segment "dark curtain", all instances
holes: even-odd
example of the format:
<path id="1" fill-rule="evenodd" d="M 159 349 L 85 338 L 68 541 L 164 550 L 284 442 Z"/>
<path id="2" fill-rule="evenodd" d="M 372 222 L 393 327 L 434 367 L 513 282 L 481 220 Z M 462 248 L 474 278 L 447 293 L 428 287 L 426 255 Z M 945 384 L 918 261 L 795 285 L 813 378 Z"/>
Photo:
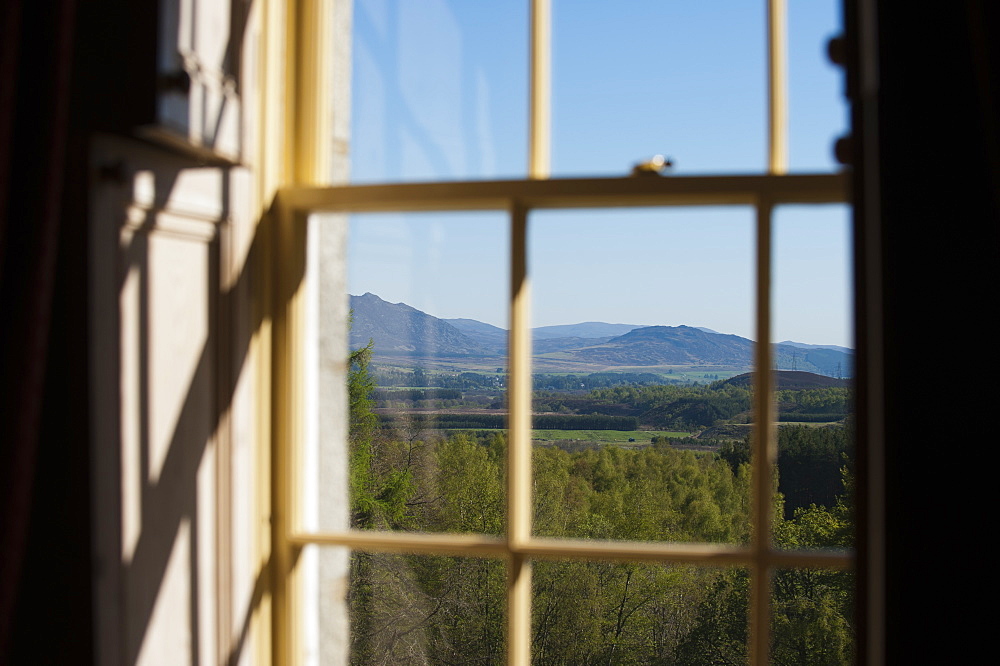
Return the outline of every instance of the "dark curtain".
<path id="1" fill-rule="evenodd" d="M 77 21 L 75 0 L 36 2 L 6 0 L 0 6 L 0 301 L 3 322 L 0 328 L 0 426 L 2 433 L 0 464 L 0 663 L 85 663 L 91 660 L 88 450 L 86 407 L 86 202 L 85 135 L 80 126 L 84 116 L 74 115 L 74 88 Z"/>
<path id="2" fill-rule="evenodd" d="M 996 397 L 989 388 L 1000 370 L 997 348 L 997 267 L 1000 260 L 1000 74 L 1000 2 L 981 0 L 924 3 L 907 0 L 855 0 L 847 5 L 855 27 L 874 17 L 876 30 L 867 33 L 871 56 L 855 63 L 856 70 L 876 71 L 875 84 L 865 90 L 855 77 L 855 193 L 859 227 L 877 258 L 875 265 L 858 265 L 859 297 L 864 299 L 858 365 L 865 369 L 858 402 L 866 416 L 881 424 L 884 468 L 871 468 L 884 481 L 885 570 L 880 585 L 885 597 L 885 655 L 887 664 L 975 663 L 991 650 L 984 602 L 986 581 L 993 579 L 990 559 L 981 557 L 992 542 L 996 479 Z M 851 38 L 864 43 L 867 36 L 857 29 Z M 879 284 L 875 293 L 865 293 L 871 279 Z M 868 624 L 862 602 L 860 630 Z"/>

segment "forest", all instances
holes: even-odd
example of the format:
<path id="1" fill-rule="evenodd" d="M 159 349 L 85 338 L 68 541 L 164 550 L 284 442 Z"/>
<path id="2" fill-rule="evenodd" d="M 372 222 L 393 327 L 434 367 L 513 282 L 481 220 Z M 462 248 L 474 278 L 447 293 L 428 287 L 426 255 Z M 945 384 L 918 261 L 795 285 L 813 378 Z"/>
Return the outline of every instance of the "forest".
<path id="1" fill-rule="evenodd" d="M 533 662 L 539 664 L 738 664 L 747 662 L 748 574 L 744 569 L 622 563 L 539 560 L 533 565 Z M 681 450 L 662 440 L 637 448 L 603 446 L 570 451 L 554 446 L 533 448 L 535 535 L 555 537 L 743 543 L 749 540 L 750 444 L 746 437 L 708 453 Z M 351 521 L 355 528 L 500 534 L 504 531 L 506 436 L 502 429 L 435 430 L 382 420 L 375 412 L 377 386 L 369 368 L 370 350 L 353 353 L 349 385 L 351 417 L 350 444 Z M 435 664 L 503 663 L 505 570 L 503 560 L 355 552 L 351 561 L 352 663 Z M 780 427 L 775 543 L 782 548 L 850 547 L 853 542 L 849 427 Z M 772 664 L 844 664 L 852 662 L 853 573 L 785 569 L 773 575 Z M 642 406 L 642 413 L 676 423 L 701 413 L 698 393 L 666 394 L 680 387 L 620 387 L 593 390 L 592 400 Z M 702 386 L 700 397 L 714 415 L 745 412 L 746 390 L 731 386 L 711 397 Z M 829 395 L 796 401 L 813 413 L 842 410 L 849 396 L 840 404 Z"/>

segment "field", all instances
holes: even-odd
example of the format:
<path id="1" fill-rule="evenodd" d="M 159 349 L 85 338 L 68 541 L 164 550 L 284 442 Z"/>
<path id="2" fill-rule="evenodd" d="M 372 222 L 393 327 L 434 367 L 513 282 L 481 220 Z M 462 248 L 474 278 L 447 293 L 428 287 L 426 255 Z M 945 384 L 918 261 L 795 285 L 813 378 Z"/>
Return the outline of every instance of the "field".
<path id="1" fill-rule="evenodd" d="M 662 374 L 665 381 L 706 384 L 719 379 L 725 379 L 748 372 L 751 368 L 742 366 L 738 367 L 707 365 L 674 365 L 620 366 L 601 363 L 589 363 L 559 359 L 555 353 L 532 356 L 532 372 L 536 374 L 564 375 L 569 374 L 584 375 L 597 372 L 648 373 Z M 484 357 L 403 357 L 387 355 L 376 355 L 376 363 L 380 368 L 409 372 L 416 367 L 420 367 L 432 373 L 454 374 L 468 372 L 502 376 L 506 373 L 496 373 L 497 368 L 506 368 L 508 361 L 506 356 Z"/>
<path id="2" fill-rule="evenodd" d="M 537 443 L 547 444 L 562 440 L 608 444 L 649 444 L 652 437 L 657 436 L 681 438 L 687 437 L 691 434 L 686 432 L 645 430 L 639 431 L 586 430 L 532 430 L 532 439 Z M 634 438 L 634 442 L 629 441 Z"/>

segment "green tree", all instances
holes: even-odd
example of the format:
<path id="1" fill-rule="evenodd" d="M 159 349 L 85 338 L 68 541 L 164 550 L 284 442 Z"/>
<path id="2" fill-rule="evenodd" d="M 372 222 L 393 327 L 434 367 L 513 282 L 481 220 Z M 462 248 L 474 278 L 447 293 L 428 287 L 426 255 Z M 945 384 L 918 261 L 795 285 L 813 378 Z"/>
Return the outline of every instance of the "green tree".
<path id="1" fill-rule="evenodd" d="M 373 340 L 369 344 L 350 353 L 348 380 L 349 412 L 349 483 L 352 523 L 355 527 L 368 528 L 401 526 L 407 518 L 407 503 L 415 491 L 412 474 L 410 468 L 391 464 L 391 458 L 387 455 L 393 447 L 380 436 L 377 415 L 373 412 L 376 383 L 369 367 L 373 351 Z"/>
<path id="2" fill-rule="evenodd" d="M 775 572 L 772 628 L 774 634 L 772 658 L 774 664 L 851 664 L 853 656 L 853 604 L 854 572 L 813 569 L 787 569 Z M 796 510 L 793 519 L 777 521 L 775 538 L 781 548 L 801 548 L 848 547 L 853 539 L 853 529 L 847 507 L 839 500 L 834 508 L 814 505 Z"/>
<path id="3" fill-rule="evenodd" d="M 467 434 L 456 434 L 437 444 L 439 472 L 438 477 L 438 522 L 435 531 L 470 532 L 499 535 L 503 529 L 503 474 L 501 466 L 493 457 L 490 450 Z"/>
<path id="4" fill-rule="evenodd" d="M 748 573 L 744 568 L 719 571 L 715 580 L 708 583 L 710 591 L 703 596 L 693 626 L 681 642 L 676 651 L 678 663 L 689 664 L 737 665 L 747 663 L 749 587 Z"/>

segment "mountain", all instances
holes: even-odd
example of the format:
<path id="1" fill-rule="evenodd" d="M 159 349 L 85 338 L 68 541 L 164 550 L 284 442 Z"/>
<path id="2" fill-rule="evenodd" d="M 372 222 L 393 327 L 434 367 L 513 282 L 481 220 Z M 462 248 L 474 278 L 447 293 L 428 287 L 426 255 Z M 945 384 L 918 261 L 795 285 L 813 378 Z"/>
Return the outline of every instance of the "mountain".
<path id="1" fill-rule="evenodd" d="M 781 345 L 806 349 L 827 349 L 849 354 L 853 354 L 854 350 L 849 348 L 835 345 L 819 345 L 803 343 L 788 340 L 777 343 Z"/>
<path id="2" fill-rule="evenodd" d="M 353 312 L 353 322 L 350 334 L 350 344 L 353 349 L 363 346 L 370 340 L 374 341 L 376 355 L 459 356 L 487 356 L 496 354 L 496 350 L 481 344 L 452 325 L 403 303 L 391 304 L 371 293 L 360 296 L 350 296 L 350 306 Z"/>
<path id="3" fill-rule="evenodd" d="M 494 349 L 501 354 L 505 354 L 508 334 L 507 330 L 477 320 L 462 318 L 448 319 L 443 320 L 453 326 L 475 342 L 487 348 Z"/>
<path id="4" fill-rule="evenodd" d="M 807 371 L 834 377 L 848 377 L 853 376 L 854 355 L 853 350 L 840 351 L 836 348 L 820 346 L 803 347 L 799 345 L 789 345 L 785 343 L 780 343 L 774 346 L 778 369 Z"/>
<path id="5" fill-rule="evenodd" d="M 455 318 L 451 319 L 442 319 L 466 334 L 473 333 L 484 335 L 492 337 L 497 336 L 501 338 L 505 338 L 507 334 L 507 330 L 499 327 L 472 319 L 464 318 Z"/>
<path id="6" fill-rule="evenodd" d="M 641 327 L 633 324 L 613 324 L 601 322 L 584 322 L 579 324 L 559 325 L 532 328 L 533 346 L 537 353 L 557 351 L 606 342 L 615 337 Z M 506 346 L 507 330 L 472 319 L 457 318 L 444 320 L 474 340 L 486 346 Z"/>
<path id="7" fill-rule="evenodd" d="M 612 366 L 704 365 L 715 365 L 750 368 L 753 364 L 753 341 L 735 335 L 714 333 L 690 326 L 652 326 L 637 329 L 603 343 L 563 351 L 557 354 L 542 355 L 553 360 L 582 362 Z M 806 348 L 776 344 L 773 349 L 776 367 L 783 370 L 800 370 L 830 376 L 842 377 L 851 376 L 853 365 L 853 353 L 847 353 L 824 347 Z"/>
<path id="8" fill-rule="evenodd" d="M 625 366 L 720 366 L 732 369 L 750 369 L 753 365 L 753 341 L 742 337 L 689 326 L 635 326 L 598 322 L 586 322 L 578 324 L 542 327 L 534 330 L 533 351 L 537 367 L 555 371 L 586 369 L 593 371 Z M 439 358 L 491 359 L 490 364 L 502 365 L 502 357 L 506 354 L 507 330 L 471 319 L 439 319 L 403 303 L 390 304 L 372 293 L 349 297 L 354 318 L 350 339 L 351 348 L 358 348 L 374 340 L 376 356 Z M 776 368 L 782 370 L 811 372 L 832 377 L 850 377 L 853 369 L 853 352 L 844 348 L 796 343 L 778 343 L 773 348 Z"/>
<path id="9" fill-rule="evenodd" d="M 651 326 L 636 329 L 603 343 L 560 353 L 560 360 L 571 360 L 608 365 L 643 366 L 666 365 L 710 365 L 745 366 L 750 364 L 752 356 L 752 341 L 737 336 L 707 333 L 696 328 L 687 326 Z"/>
<path id="10" fill-rule="evenodd" d="M 536 355 L 573 350 L 585 347 L 602 344 L 608 342 L 614 338 L 614 336 L 609 336 L 605 337 L 582 337 L 534 338 L 532 344 L 532 352 Z"/>
<path id="11" fill-rule="evenodd" d="M 546 326 L 533 328 L 533 335 L 535 340 L 562 338 L 610 338 L 622 335 L 641 327 L 640 325 L 628 324 L 613 324 L 601 322 L 584 322 L 576 324 Z"/>

